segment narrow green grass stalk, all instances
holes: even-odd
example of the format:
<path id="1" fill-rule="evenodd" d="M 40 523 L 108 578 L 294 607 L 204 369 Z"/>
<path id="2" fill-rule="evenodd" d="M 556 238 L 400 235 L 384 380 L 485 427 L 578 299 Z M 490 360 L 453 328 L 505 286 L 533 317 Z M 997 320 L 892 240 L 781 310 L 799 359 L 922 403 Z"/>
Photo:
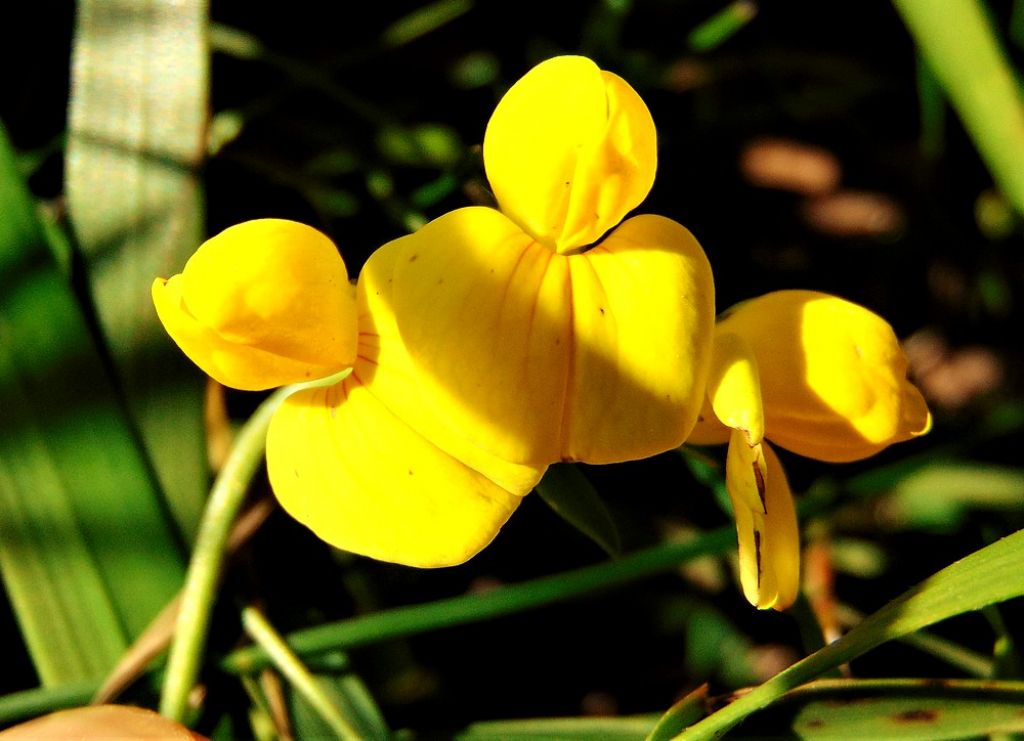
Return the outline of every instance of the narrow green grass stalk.
<path id="1" fill-rule="evenodd" d="M 0 727 L 62 709 L 86 705 L 99 685 L 98 681 L 85 681 L 65 684 L 54 687 L 44 687 L 13 693 L 0 697 Z"/>
<path id="2" fill-rule="evenodd" d="M 979 0 L 893 0 L 929 66 L 945 90 L 998 185 L 1019 213 L 1024 214 L 1024 149 L 1024 110 L 1012 69 Z"/>
<path id="3" fill-rule="evenodd" d="M 266 399 L 240 430 L 233 449 L 211 490 L 209 501 L 204 512 L 182 594 L 182 602 L 160 703 L 160 713 L 179 722 L 184 720 L 187 707 L 187 698 L 196 680 L 203 651 L 216 587 L 220 574 L 229 532 L 244 498 L 251 480 L 263 459 L 267 431 L 272 415 L 294 387 L 279 390 Z"/>
<path id="4" fill-rule="evenodd" d="M 341 739 L 358 739 L 361 735 L 346 718 L 340 709 L 323 690 L 315 678 L 292 651 L 259 610 L 254 607 L 246 607 L 242 612 L 243 627 L 248 635 L 261 646 L 275 666 L 305 698 Z"/>
<path id="5" fill-rule="evenodd" d="M 643 550 L 618 559 L 478 594 L 465 595 L 424 604 L 392 609 L 295 632 L 286 637 L 289 646 L 300 656 L 308 656 L 336 649 L 346 649 L 507 615 L 567 600 L 616 585 L 630 582 L 669 570 L 697 557 L 721 553 L 735 547 L 735 529 L 729 526 L 714 530 L 685 543 L 668 543 Z M 269 657 L 261 647 L 248 647 L 232 653 L 221 663 L 221 668 L 232 673 L 250 672 L 267 665 Z"/>

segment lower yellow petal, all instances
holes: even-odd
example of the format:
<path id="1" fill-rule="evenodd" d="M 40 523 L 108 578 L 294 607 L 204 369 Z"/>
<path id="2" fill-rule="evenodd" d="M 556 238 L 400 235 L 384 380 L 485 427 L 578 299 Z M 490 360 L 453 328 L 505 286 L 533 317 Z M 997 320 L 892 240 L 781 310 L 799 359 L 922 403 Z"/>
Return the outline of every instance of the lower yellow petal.
<path id="1" fill-rule="evenodd" d="M 389 411 L 368 389 L 351 376 L 335 386 L 302 391 L 288 398 L 272 419 L 267 442 L 268 469 L 273 489 L 283 508 L 322 539 L 339 548 L 381 560 L 420 567 L 439 567 L 462 563 L 488 545 L 522 499 L 498 487 L 486 477 L 447 455 Z"/>
<path id="2" fill-rule="evenodd" d="M 774 452 L 766 443 L 761 446 L 766 466 L 764 510 L 749 506 L 749 495 L 736 490 L 735 480 L 727 479 L 727 486 L 733 506 L 736 520 L 739 548 L 740 579 L 745 596 L 749 602 L 760 609 L 786 609 L 795 601 L 799 586 L 800 561 L 799 532 L 792 495 L 783 468 Z M 737 444 L 735 438 L 729 448 Z"/>
<path id="3" fill-rule="evenodd" d="M 645 214 L 622 223 L 596 248 L 567 258 L 571 274 L 572 354 L 568 388 L 569 396 L 561 458 L 603 463 L 643 458 L 680 445 L 692 429 L 701 407 L 708 371 L 714 316 L 714 289 L 710 267 L 701 247 L 690 232 L 670 219 Z"/>

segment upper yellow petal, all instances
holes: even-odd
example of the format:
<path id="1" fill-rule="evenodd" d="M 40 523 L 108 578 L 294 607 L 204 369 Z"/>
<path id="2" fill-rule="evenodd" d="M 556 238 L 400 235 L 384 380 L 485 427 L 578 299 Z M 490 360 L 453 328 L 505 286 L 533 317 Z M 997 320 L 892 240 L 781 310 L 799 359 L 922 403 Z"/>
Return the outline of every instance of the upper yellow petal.
<path id="1" fill-rule="evenodd" d="M 502 214 L 491 209 L 471 208 L 449 213 L 410 236 L 395 241 L 372 258 L 363 275 L 376 274 L 374 296 L 385 305 L 372 313 L 395 324 L 412 363 L 420 402 L 472 444 L 506 462 L 535 467 L 567 459 L 603 463 L 645 457 L 679 445 L 696 420 L 706 378 L 713 321 L 713 288 L 710 269 L 697 242 L 686 229 L 663 217 L 640 216 L 618 227 L 599 247 L 579 255 L 558 255 L 532 239 Z M 404 405 L 386 390 L 381 396 L 398 414 Z M 381 275 L 389 271 L 390 288 L 382 288 Z M 381 341 L 381 353 L 387 354 L 392 343 Z"/>
<path id="2" fill-rule="evenodd" d="M 356 343 L 356 314 L 353 288 L 349 284 L 345 266 L 333 243 L 317 230 L 299 223 L 276 219 L 263 219 L 237 224 L 205 242 L 188 261 L 182 273 L 166 281 L 157 278 L 151 290 L 158 315 L 170 335 L 194 362 L 219 382 L 237 388 L 255 390 L 327 376 L 352 365 Z"/>
<path id="3" fill-rule="evenodd" d="M 474 206 L 451 212 L 383 248 L 394 252 L 390 311 L 416 369 L 419 393 L 436 418 L 445 420 L 475 445 L 507 461 L 529 465 L 550 463 L 560 458 L 561 423 L 569 371 L 571 317 L 568 272 L 565 258 L 537 243 L 497 210 Z"/>
<path id="4" fill-rule="evenodd" d="M 645 198 L 653 183 L 656 167 L 656 132 L 651 115 L 640 97 L 625 81 L 611 73 L 602 71 L 588 58 L 566 55 L 547 60 L 533 68 L 508 91 L 497 106 L 487 127 L 483 148 L 485 169 L 501 209 L 538 241 L 562 253 L 575 251 L 596 241 Z"/>
<path id="5" fill-rule="evenodd" d="M 719 331 L 741 335 L 757 356 L 767 437 L 781 446 L 807 456 L 829 461 L 847 461 L 868 457 L 891 444 L 925 433 L 930 425 L 930 416 L 919 391 L 907 380 L 907 361 L 891 328 L 882 318 L 860 306 L 828 294 L 809 291 L 778 291 L 741 304 L 721 321 Z"/>
<path id="6" fill-rule="evenodd" d="M 419 567 L 436 567 L 460 564 L 485 548 L 518 505 L 522 498 L 501 488 L 485 476 L 457 461 L 412 429 L 375 398 L 371 390 L 352 376 L 333 386 L 297 392 L 286 400 L 271 421 L 267 442 L 267 462 L 272 489 L 285 510 L 316 533 L 318 537 L 339 548 L 381 560 Z"/>
<path id="7" fill-rule="evenodd" d="M 714 316 L 714 290 L 711 269 L 701 247 L 690 232 L 672 220 L 656 215 L 635 216 L 612 231 L 600 245 L 582 254 L 567 256 L 571 277 L 572 349 L 567 412 L 562 421 L 564 432 L 562 458 L 599 464 L 642 458 L 679 446 L 692 429 L 700 410 L 709 365 Z"/>

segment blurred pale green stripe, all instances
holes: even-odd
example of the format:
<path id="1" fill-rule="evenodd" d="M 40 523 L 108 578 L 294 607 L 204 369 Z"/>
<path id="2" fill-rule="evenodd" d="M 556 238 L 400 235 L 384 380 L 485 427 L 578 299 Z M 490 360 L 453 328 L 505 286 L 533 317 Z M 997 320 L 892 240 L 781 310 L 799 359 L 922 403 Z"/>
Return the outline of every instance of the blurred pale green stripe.
<path id="1" fill-rule="evenodd" d="M 404 45 L 441 27 L 472 10 L 474 4 L 472 0 L 435 0 L 400 18 L 385 29 L 382 34 L 382 42 L 387 46 L 392 47 Z"/>
<path id="2" fill-rule="evenodd" d="M 521 741 L 563 741 L 568 738 L 577 741 L 634 741 L 647 735 L 658 720 L 657 715 L 643 715 L 620 717 L 536 718 L 517 720 L 503 720 L 474 723 L 453 737 L 459 741 L 496 741 L 508 739 L 517 739 Z"/>
<path id="3" fill-rule="evenodd" d="M 980 0 L 893 0 L 920 49 L 924 58 L 945 90 L 998 185 L 1019 213 L 1024 214 L 1024 110 L 1013 72 Z"/>
<path id="4" fill-rule="evenodd" d="M 181 532 L 191 540 L 199 520 L 208 479 L 202 427 L 202 377 L 165 335 L 156 317 L 149 292 L 153 279 L 177 273 L 204 237 L 202 193 L 196 171 L 204 152 L 208 99 L 207 3 L 203 0 L 134 0 L 128 3 L 105 0 L 79 0 L 74 41 L 66 184 L 71 223 L 83 254 L 98 318 L 134 421 Z"/>
<path id="5" fill-rule="evenodd" d="M 787 692 L 833 668 L 849 661 L 879 645 L 953 616 L 1024 595 L 1024 531 L 1020 531 L 977 551 L 937 573 L 890 602 L 855 627 L 841 639 L 810 655 L 728 705 L 688 728 L 675 738 L 681 739 L 715 739 L 754 712 L 778 700 Z M 658 725 L 671 725 L 671 710 Z"/>
<path id="6" fill-rule="evenodd" d="M 725 7 L 692 30 L 687 37 L 687 44 L 692 51 L 699 52 L 707 52 L 723 44 L 751 21 L 757 15 L 757 5 L 750 0 L 736 0 Z"/>
<path id="7" fill-rule="evenodd" d="M 127 645 L 175 592 L 183 577 L 183 562 L 151 478 L 75 298 L 49 250 L 30 197 L 18 173 L 9 143 L 0 127 L 0 263 L 0 463 L 0 567 L 24 636 L 45 685 L 99 677 L 109 669 Z"/>

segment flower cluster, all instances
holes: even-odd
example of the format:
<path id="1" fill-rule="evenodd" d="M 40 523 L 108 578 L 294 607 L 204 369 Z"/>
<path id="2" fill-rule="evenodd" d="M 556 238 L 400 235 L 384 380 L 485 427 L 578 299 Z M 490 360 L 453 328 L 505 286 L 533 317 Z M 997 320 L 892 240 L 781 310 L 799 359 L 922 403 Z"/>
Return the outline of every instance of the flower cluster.
<path id="1" fill-rule="evenodd" d="M 610 463 L 647 457 L 683 444 L 730 441 L 726 478 L 737 516 L 744 592 L 758 607 L 786 607 L 796 595 L 800 553 L 792 497 L 766 435 L 783 447 L 826 460 L 851 460 L 926 430 L 929 417 L 919 394 L 905 380 L 905 362 L 888 325 L 865 309 L 819 293 L 785 292 L 746 303 L 714 325 L 714 286 L 708 260 L 689 230 L 656 214 L 624 217 L 642 202 L 653 184 L 657 155 L 655 125 L 643 101 L 627 83 L 584 58 L 568 56 L 542 62 L 512 87 L 499 103 L 485 131 L 484 165 L 499 208 L 460 208 L 375 251 L 352 288 L 339 252 L 328 238 L 306 225 L 271 219 L 238 224 L 203 244 L 178 276 L 154 281 L 153 296 L 161 320 L 177 344 L 214 379 L 238 389 L 262 389 L 321 378 L 333 381 L 294 392 L 274 414 L 266 444 L 271 485 L 284 508 L 331 545 L 379 559 L 423 567 L 459 564 L 486 546 L 552 462 Z"/>

